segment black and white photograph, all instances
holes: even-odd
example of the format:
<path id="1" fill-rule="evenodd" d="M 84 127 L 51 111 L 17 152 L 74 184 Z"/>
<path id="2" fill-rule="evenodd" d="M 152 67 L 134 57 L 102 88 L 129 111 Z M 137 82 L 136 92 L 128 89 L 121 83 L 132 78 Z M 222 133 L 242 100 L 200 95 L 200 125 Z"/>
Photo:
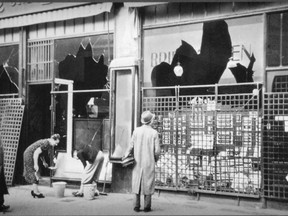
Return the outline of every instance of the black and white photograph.
<path id="1" fill-rule="evenodd" d="M 288 215 L 288 1 L 280 0 L 234 0 L 146 1 L 75 1 L 0 1 L 0 215 L 172 215 Z"/>

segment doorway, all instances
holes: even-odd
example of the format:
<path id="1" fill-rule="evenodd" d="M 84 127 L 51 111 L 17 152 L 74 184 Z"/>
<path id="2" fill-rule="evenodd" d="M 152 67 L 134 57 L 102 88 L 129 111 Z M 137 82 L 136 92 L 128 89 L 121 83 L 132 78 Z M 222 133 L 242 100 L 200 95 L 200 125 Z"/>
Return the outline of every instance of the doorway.
<path id="1" fill-rule="evenodd" d="M 27 147 L 34 142 L 41 139 L 48 138 L 51 136 L 51 113 L 50 108 L 51 102 L 51 98 L 50 94 L 51 90 L 51 84 L 29 85 L 28 89 L 29 93 L 28 102 L 28 126 Z M 40 172 L 42 176 L 50 176 L 50 171 L 43 166 L 42 163 L 39 163 Z M 50 153 L 45 152 L 44 156 L 47 163 L 50 164 Z"/>

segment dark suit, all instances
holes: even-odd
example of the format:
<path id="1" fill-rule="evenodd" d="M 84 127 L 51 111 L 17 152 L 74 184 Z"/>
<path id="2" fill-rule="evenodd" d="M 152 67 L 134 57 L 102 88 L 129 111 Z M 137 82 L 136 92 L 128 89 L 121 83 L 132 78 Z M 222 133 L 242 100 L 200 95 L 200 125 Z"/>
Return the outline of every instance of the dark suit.
<path id="1" fill-rule="evenodd" d="M 4 170 L 4 152 L 2 142 L 0 137 L 0 205 L 1 207 L 4 203 L 4 194 L 8 194 L 8 191 L 5 179 Z"/>

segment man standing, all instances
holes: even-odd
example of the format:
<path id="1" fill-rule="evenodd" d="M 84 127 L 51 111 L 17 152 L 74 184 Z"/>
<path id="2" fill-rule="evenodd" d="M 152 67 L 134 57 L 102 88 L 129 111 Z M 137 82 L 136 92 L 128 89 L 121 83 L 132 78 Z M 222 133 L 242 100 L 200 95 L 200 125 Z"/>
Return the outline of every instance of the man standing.
<path id="1" fill-rule="evenodd" d="M 8 194 L 8 191 L 5 179 L 4 170 L 4 152 L 2 142 L 0 136 L 0 212 L 5 212 L 3 211 L 8 210 L 10 206 L 6 205 L 4 205 L 4 194 Z"/>
<path id="2" fill-rule="evenodd" d="M 151 197 L 154 193 L 155 189 L 155 164 L 158 160 L 160 155 L 160 147 L 159 143 L 158 132 L 150 126 L 154 123 L 155 114 L 153 114 L 149 111 L 144 111 L 141 116 L 141 120 L 142 126 L 136 128 L 133 132 L 130 144 L 123 158 L 124 160 L 130 153 L 134 153 L 135 163 L 132 173 L 132 193 L 135 193 L 134 207 L 134 211 L 139 212 L 140 210 L 140 195 L 144 195 L 144 212 L 148 212 L 151 211 Z"/>
<path id="3" fill-rule="evenodd" d="M 77 155 L 73 155 L 75 157 L 81 161 L 84 167 L 84 170 L 82 175 L 81 184 L 79 191 L 71 193 L 76 197 L 83 197 L 84 185 L 85 184 L 90 184 L 95 183 L 97 188 L 97 182 L 99 178 L 101 171 L 104 159 L 104 155 L 102 151 L 98 151 L 94 146 L 88 145 L 82 145 L 83 148 L 77 151 Z M 96 194 L 99 195 L 99 193 Z"/>

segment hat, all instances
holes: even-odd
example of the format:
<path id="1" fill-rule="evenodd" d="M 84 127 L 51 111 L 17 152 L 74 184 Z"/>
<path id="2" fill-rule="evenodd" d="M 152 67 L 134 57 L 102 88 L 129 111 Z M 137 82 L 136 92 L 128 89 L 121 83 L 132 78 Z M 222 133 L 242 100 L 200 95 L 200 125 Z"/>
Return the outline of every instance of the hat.
<path id="1" fill-rule="evenodd" d="M 153 114 L 149 111 L 144 111 L 141 115 L 141 123 L 146 124 L 148 124 L 154 119 L 155 115 L 156 114 Z"/>

